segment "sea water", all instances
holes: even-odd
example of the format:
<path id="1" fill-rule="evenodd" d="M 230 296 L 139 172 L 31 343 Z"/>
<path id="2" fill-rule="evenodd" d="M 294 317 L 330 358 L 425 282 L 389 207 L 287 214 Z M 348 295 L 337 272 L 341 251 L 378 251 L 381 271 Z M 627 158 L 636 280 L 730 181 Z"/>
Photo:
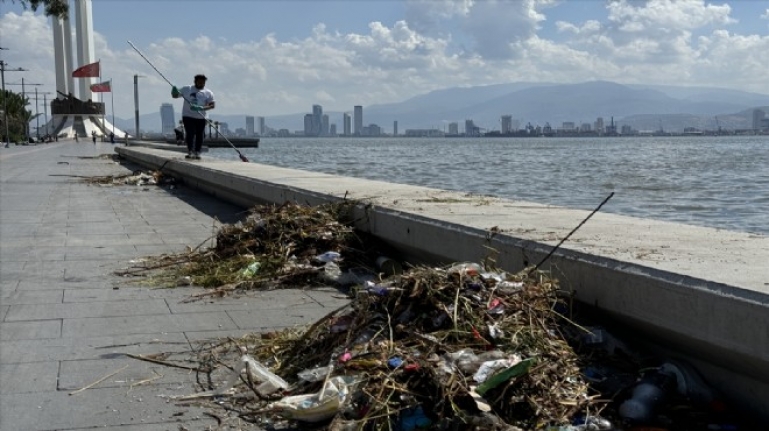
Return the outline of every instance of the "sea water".
<path id="1" fill-rule="evenodd" d="M 671 221 L 730 230 L 769 234 L 769 136 L 698 136 L 689 137 L 545 138 L 355 138 L 335 137 L 313 138 L 262 138 L 259 147 L 239 149 L 252 162 L 332 174 L 495 196 L 503 198 L 591 210 L 611 193 L 616 193 L 600 211 L 638 217 Z M 209 151 L 208 156 L 226 159 L 239 160 L 233 148 L 216 148 Z"/>

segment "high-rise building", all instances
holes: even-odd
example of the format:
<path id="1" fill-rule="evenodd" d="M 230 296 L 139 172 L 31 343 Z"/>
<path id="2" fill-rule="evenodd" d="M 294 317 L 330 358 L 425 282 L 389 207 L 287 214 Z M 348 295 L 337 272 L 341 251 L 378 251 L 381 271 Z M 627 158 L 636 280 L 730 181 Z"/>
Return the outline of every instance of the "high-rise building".
<path id="1" fill-rule="evenodd" d="M 262 136 L 266 133 L 265 126 L 265 118 L 261 116 L 260 116 L 258 117 L 257 118 L 257 123 L 258 127 L 257 129 L 260 136 Z"/>
<path id="2" fill-rule="evenodd" d="M 162 134 L 167 135 L 173 135 L 175 126 L 176 126 L 174 108 L 172 104 L 168 103 L 163 103 L 160 108 L 161 122 L 161 128 Z"/>
<path id="3" fill-rule="evenodd" d="M 354 119 L 354 135 L 360 136 L 363 131 L 363 106 L 359 105 L 354 106 L 354 111 L 353 115 Z"/>
<path id="4" fill-rule="evenodd" d="M 322 122 L 323 110 L 321 105 L 312 105 L 312 123 L 311 136 L 318 136 L 322 134 Z"/>
<path id="5" fill-rule="evenodd" d="M 329 136 L 336 136 L 337 134 L 336 124 L 335 123 L 330 125 L 329 134 Z"/>
<path id="6" fill-rule="evenodd" d="M 251 137 L 254 136 L 255 132 L 255 118 L 252 116 L 246 116 L 246 128 L 245 133 L 247 137 Z"/>
<path id="7" fill-rule="evenodd" d="M 351 117 L 349 113 L 344 113 L 343 116 L 343 133 L 346 137 L 351 135 Z"/>
<path id="8" fill-rule="evenodd" d="M 503 134 L 507 134 L 512 133 L 512 116 L 510 115 L 503 115 L 501 118 L 501 133 Z"/>
<path id="9" fill-rule="evenodd" d="M 314 118 L 313 114 L 305 114 L 304 119 L 304 136 L 317 136 L 317 135 L 314 131 L 314 126 L 313 122 Z"/>
<path id="10" fill-rule="evenodd" d="M 396 119 L 393 123 L 393 136 L 397 136 L 398 134 L 398 122 Z"/>
<path id="11" fill-rule="evenodd" d="M 479 134 L 479 128 L 474 125 L 474 121 L 472 120 L 465 120 L 465 135 L 468 136 L 478 136 Z"/>
<path id="12" fill-rule="evenodd" d="M 449 128 L 448 133 L 451 135 L 457 135 L 459 134 L 458 123 L 456 122 L 452 122 L 450 123 L 449 124 Z"/>

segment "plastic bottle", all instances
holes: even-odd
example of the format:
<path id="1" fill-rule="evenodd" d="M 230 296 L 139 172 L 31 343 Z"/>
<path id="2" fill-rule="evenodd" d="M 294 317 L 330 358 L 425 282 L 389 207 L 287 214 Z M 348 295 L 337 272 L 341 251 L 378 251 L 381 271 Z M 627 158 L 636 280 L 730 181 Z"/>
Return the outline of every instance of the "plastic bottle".
<path id="1" fill-rule="evenodd" d="M 316 382 L 324 380 L 328 374 L 332 371 L 333 367 L 331 366 L 326 366 L 324 367 L 319 367 L 305 370 L 298 373 L 297 376 L 302 380 L 309 382 Z"/>
<path id="2" fill-rule="evenodd" d="M 384 256 L 380 256 L 382 257 L 377 258 L 376 263 L 377 268 L 386 276 L 389 276 L 402 274 L 403 270 L 401 265 L 396 261 Z"/>
<path id="3" fill-rule="evenodd" d="M 627 420 L 637 423 L 647 423 L 653 421 L 659 407 L 666 399 L 671 386 L 674 381 L 675 377 L 658 371 L 654 371 L 645 374 L 633 390 L 632 397 L 621 404 L 619 408 L 619 412 L 620 416 Z"/>

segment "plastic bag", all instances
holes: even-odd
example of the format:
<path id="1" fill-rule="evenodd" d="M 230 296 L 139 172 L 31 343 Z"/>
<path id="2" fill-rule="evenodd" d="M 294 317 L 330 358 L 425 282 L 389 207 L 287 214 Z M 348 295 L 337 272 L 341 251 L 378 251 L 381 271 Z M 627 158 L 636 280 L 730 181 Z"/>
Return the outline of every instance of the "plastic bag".
<path id="1" fill-rule="evenodd" d="M 271 404 L 269 408 L 273 410 L 282 417 L 305 422 L 320 422 L 331 418 L 337 414 L 344 403 L 350 395 L 352 387 L 355 382 L 351 377 L 343 376 L 338 376 L 332 378 L 325 383 L 320 393 L 285 397 L 280 400 Z"/>

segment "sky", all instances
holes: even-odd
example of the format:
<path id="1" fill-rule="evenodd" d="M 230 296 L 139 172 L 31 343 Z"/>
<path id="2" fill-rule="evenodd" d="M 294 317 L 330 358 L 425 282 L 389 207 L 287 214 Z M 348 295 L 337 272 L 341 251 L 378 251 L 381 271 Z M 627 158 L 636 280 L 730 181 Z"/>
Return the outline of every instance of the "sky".
<path id="1" fill-rule="evenodd" d="M 93 0 L 92 5 L 96 60 L 101 62 L 103 80 L 112 79 L 113 94 L 106 93 L 107 111 L 125 119 L 134 117 L 134 74 L 139 74 L 140 113 L 157 112 L 162 103 L 182 104 L 170 98 L 170 86 L 127 42 L 131 41 L 165 77 L 178 86 L 191 84 L 195 73 L 208 75 L 208 88 L 214 92 L 218 108 L 210 114 L 269 116 L 310 112 L 313 104 L 322 104 L 324 111 L 352 112 L 353 106 L 400 102 L 434 90 L 517 82 L 575 83 L 604 80 L 625 84 L 652 84 L 717 87 L 769 94 L 769 0 L 704 1 L 698 0 L 349 0 Z M 0 0 L 0 56 L 9 69 L 22 67 L 26 72 L 6 72 L 7 89 L 21 92 L 21 78 L 37 85 L 41 113 L 43 95 L 55 97 L 54 54 L 50 17 L 24 9 L 18 0 Z"/>

